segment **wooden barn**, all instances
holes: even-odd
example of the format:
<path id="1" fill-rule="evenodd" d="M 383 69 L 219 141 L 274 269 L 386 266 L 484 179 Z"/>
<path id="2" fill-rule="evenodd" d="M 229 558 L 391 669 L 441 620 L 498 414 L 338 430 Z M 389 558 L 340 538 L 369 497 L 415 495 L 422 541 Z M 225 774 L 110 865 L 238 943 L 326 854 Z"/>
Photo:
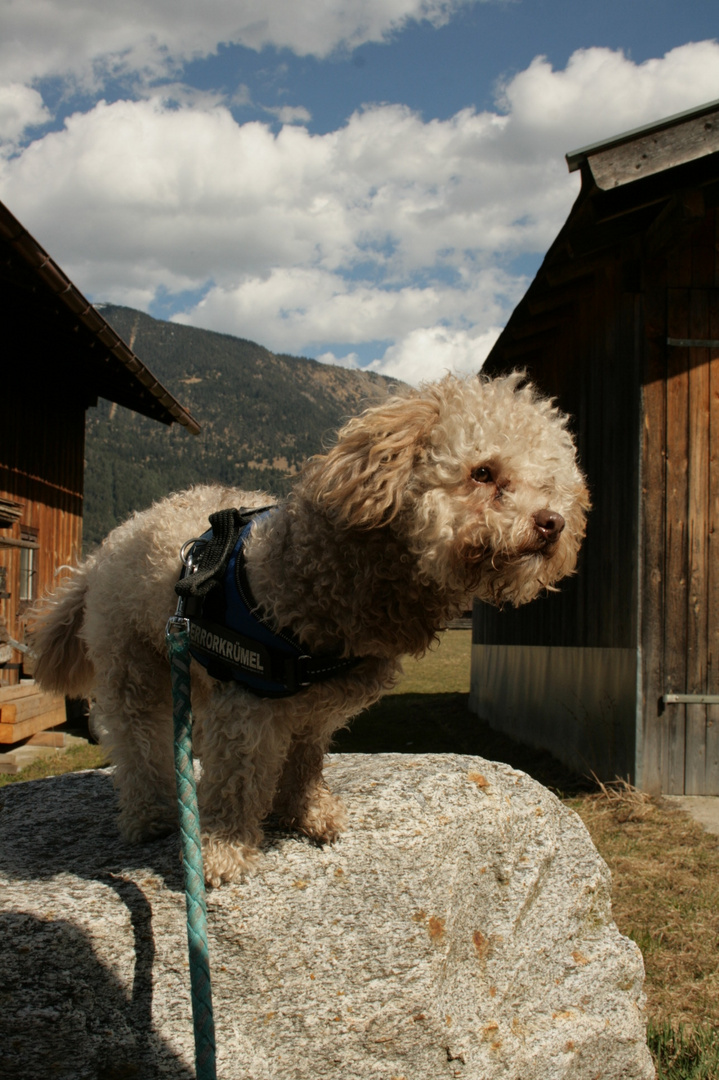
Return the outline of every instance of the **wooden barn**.
<path id="1" fill-rule="evenodd" d="M 194 419 L 159 383 L 12 214 L 0 202 L 0 297 L 4 338 L 0 403 L 0 744 L 16 743 L 65 721 L 64 701 L 39 693 L 31 677 L 31 660 L 16 644 L 24 644 L 28 614 L 33 602 L 56 584 L 59 567 L 77 562 L 81 547 L 83 490 L 85 410 L 101 396 L 167 424 L 178 422 L 196 434 L 200 428 Z"/>
<path id="2" fill-rule="evenodd" d="M 649 792 L 719 795 L 719 136 L 719 101 L 567 155 L 569 169 L 581 171 L 581 190 L 567 220 L 482 369 L 490 375 L 521 367 L 572 416 L 582 464 L 588 476 L 594 506 L 577 576 L 562 584 L 560 592 L 518 610 L 499 612 L 482 605 L 474 611 L 471 708 L 494 726 L 534 746 L 546 748 L 575 769 L 611 780 L 620 775 Z"/>

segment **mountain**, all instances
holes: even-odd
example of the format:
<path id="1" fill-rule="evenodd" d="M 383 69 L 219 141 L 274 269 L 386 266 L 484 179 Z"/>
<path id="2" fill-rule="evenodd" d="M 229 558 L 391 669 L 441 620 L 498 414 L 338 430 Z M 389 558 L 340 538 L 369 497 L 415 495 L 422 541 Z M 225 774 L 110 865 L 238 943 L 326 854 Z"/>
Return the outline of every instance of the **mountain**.
<path id="1" fill-rule="evenodd" d="M 302 462 L 328 444 L 343 421 L 369 405 L 379 402 L 401 384 L 374 373 L 326 365 L 310 359 L 274 354 L 258 344 L 223 334 L 156 320 L 132 308 L 98 304 L 104 317 L 163 384 L 196 417 L 202 429 L 198 437 L 176 424 L 169 427 L 103 400 L 87 411 L 84 531 L 85 549 L 90 549 L 133 511 L 147 507 L 156 499 L 196 483 L 217 482 L 284 495 Z"/>

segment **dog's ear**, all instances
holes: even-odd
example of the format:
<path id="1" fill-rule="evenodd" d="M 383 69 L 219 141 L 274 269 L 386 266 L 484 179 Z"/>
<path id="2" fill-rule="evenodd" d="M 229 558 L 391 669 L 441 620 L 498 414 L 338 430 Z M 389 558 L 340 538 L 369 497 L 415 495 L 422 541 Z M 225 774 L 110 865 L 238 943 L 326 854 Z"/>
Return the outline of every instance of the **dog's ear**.
<path id="1" fill-rule="evenodd" d="M 305 478 L 305 490 L 319 508 L 333 516 L 337 524 L 349 528 L 373 529 L 389 523 L 400 510 L 403 494 L 409 482 L 414 463 L 438 417 L 438 402 L 417 395 L 404 398 L 394 398 L 384 404 L 368 409 L 360 416 L 349 421 L 339 432 L 337 444 L 325 455 L 311 459 Z"/>

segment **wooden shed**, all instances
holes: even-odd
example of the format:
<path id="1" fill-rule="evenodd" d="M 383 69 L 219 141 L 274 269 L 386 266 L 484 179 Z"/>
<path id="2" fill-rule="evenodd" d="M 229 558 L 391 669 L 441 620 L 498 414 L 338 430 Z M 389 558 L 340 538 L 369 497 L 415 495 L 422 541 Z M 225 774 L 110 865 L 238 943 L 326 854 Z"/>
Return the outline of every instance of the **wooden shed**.
<path id="1" fill-rule="evenodd" d="M 198 423 L 163 387 L 13 215 L 0 202 L 0 302 L 3 330 L 0 394 L 0 744 L 16 742 L 65 721 L 64 701 L 39 693 L 31 679 L 31 661 L 13 643 L 24 644 L 28 613 L 34 600 L 53 587 L 60 567 L 77 562 L 81 547 L 83 490 L 85 410 L 101 396 L 167 424 L 177 422 L 198 433 Z"/>
<path id="2" fill-rule="evenodd" d="M 546 748 L 573 768 L 608 779 L 624 777 L 651 793 L 719 794 L 719 234 L 719 101 L 567 155 L 570 170 L 581 170 L 581 190 L 567 220 L 482 369 L 490 375 L 521 367 L 572 416 L 582 464 L 588 476 L 594 506 L 578 574 L 556 593 L 520 609 L 500 612 L 479 605 L 474 612 L 471 707 L 493 726 L 535 746 Z"/>

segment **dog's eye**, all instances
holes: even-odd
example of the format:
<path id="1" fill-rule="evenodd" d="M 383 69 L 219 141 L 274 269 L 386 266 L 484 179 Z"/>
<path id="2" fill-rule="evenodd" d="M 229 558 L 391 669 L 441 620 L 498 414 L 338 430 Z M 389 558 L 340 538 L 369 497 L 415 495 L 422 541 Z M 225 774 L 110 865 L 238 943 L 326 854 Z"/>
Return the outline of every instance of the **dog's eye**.
<path id="1" fill-rule="evenodd" d="M 492 483 L 493 479 L 490 469 L 484 466 L 481 466 L 474 469 L 471 474 L 471 477 L 474 482 L 483 484 Z"/>

